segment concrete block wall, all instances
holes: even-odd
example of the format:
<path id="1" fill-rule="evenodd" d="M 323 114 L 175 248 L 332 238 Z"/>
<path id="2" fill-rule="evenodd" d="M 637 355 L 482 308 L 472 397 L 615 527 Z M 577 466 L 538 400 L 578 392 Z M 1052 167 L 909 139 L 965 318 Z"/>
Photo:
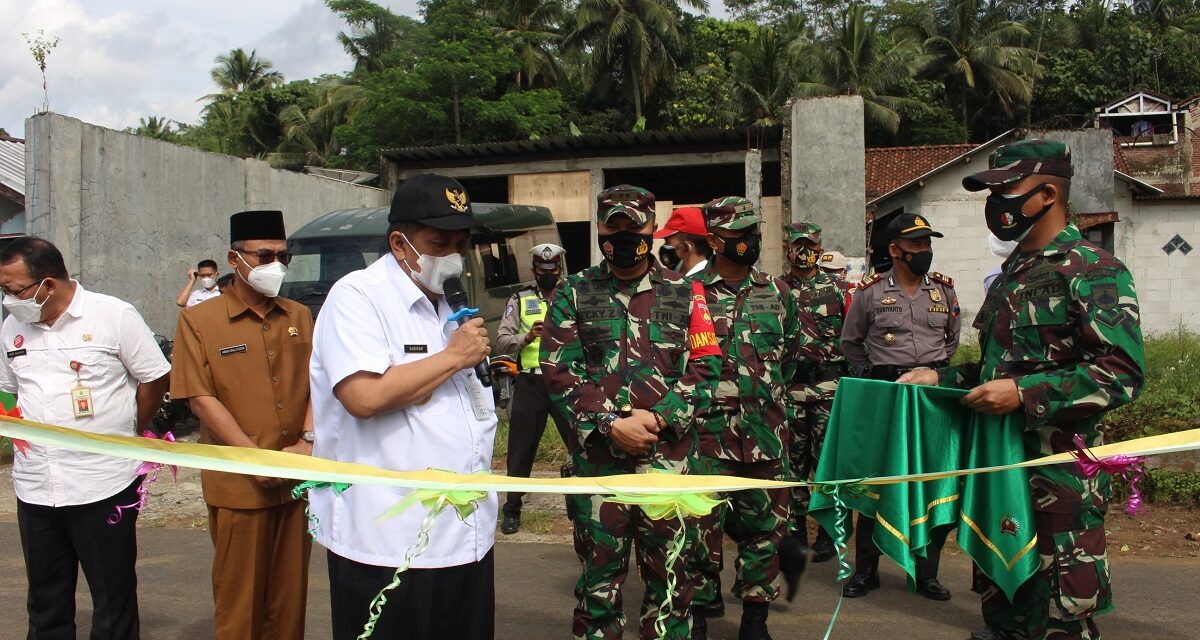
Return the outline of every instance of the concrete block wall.
<path id="1" fill-rule="evenodd" d="M 1170 332 L 1182 326 L 1195 331 L 1200 329 L 1200 287 L 1195 286 L 1193 276 L 1200 265 L 1200 213 L 1197 206 L 1186 201 L 1138 201 L 1136 214 L 1128 241 L 1126 264 L 1132 271 L 1142 307 L 1142 325 L 1145 332 Z M 1168 255 L 1161 248 L 1177 234 L 1198 249 L 1186 255 L 1178 251 Z"/>
<path id="2" fill-rule="evenodd" d="M 386 205 L 388 192 L 322 178 L 272 169 L 264 162 L 209 153 L 99 127 L 57 114 L 45 114 L 26 120 L 26 232 L 51 240 L 62 250 L 69 270 L 86 288 L 115 296 L 135 305 L 155 333 L 173 335 L 178 310 L 174 302 L 187 269 L 203 258 L 216 259 L 223 274 L 227 271 L 228 217 L 237 211 L 264 208 L 283 210 L 290 231 L 320 215 L 337 209 Z"/>

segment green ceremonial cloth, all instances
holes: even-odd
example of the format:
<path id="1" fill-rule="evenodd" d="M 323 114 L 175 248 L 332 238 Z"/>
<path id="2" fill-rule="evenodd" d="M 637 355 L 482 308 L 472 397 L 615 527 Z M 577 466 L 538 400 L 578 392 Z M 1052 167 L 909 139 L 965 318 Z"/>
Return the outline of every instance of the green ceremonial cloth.
<path id="1" fill-rule="evenodd" d="M 935 528 L 957 525 L 959 545 L 1011 599 L 1017 588 L 1037 571 L 1038 565 L 1030 489 L 1024 468 L 916 482 L 872 485 L 868 479 L 1008 465 L 1024 461 L 1021 415 L 993 416 L 978 413 L 959 404 L 963 390 L 902 384 L 846 377 L 839 382 L 815 481 L 865 479 L 866 492 L 841 492 L 846 506 L 876 519 L 874 539 L 880 550 L 907 572 L 912 586 L 918 556 L 923 558 Z M 824 492 L 813 491 L 809 513 L 831 534 L 839 530 L 833 498 Z M 840 528 L 849 533 L 851 526 L 848 510 Z"/>

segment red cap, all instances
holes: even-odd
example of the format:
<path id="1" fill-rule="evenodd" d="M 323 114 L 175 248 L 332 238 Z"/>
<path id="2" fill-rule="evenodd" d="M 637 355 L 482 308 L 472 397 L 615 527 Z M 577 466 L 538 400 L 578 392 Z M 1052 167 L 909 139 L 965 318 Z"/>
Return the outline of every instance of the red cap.
<path id="1" fill-rule="evenodd" d="M 665 226 L 654 234 L 654 238 L 661 239 L 680 232 L 691 235 L 704 236 L 708 233 L 701 209 L 697 207 L 682 207 L 674 209 Z"/>

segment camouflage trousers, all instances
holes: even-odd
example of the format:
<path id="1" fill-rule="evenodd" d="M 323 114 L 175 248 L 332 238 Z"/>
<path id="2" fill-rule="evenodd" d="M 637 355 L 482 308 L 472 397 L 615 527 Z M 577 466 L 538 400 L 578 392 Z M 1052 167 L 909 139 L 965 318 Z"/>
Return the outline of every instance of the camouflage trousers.
<path id="1" fill-rule="evenodd" d="M 567 495 L 574 526 L 574 546 L 583 569 L 574 591 L 577 600 L 573 620 L 573 637 L 580 640 L 621 639 L 626 620 L 622 607 L 622 586 L 626 579 L 631 552 L 636 551 L 637 567 L 646 587 L 640 615 L 640 639 L 658 638 L 654 623 L 667 604 L 668 571 L 674 572 L 674 589 L 670 595 L 665 639 L 684 640 L 691 637 L 691 621 L 689 605 L 693 597 L 694 581 L 688 576 L 686 562 L 694 545 L 694 537 L 686 532 L 697 527 L 696 520 L 685 519 L 682 527 L 678 520 L 656 521 L 646 516 L 639 507 L 603 502 L 603 496 L 589 495 Z M 686 548 L 672 566 L 668 566 L 668 556 L 678 534 L 684 536 Z"/>
<path id="2" fill-rule="evenodd" d="M 833 403 L 833 393 L 823 393 L 820 398 L 803 403 L 804 415 L 791 425 L 792 437 L 790 456 L 792 467 L 795 471 L 797 480 L 808 480 L 813 476 L 818 465 Z M 810 499 L 810 489 L 806 486 L 791 488 L 793 531 L 804 531 L 804 519 L 807 513 Z M 833 385 L 836 390 L 836 381 Z"/>
<path id="3" fill-rule="evenodd" d="M 738 553 L 735 563 L 736 577 L 732 592 L 735 598 L 755 602 L 771 602 L 779 596 L 781 583 L 777 546 L 787 532 L 790 514 L 790 494 L 788 489 L 769 490 L 751 489 L 725 494 L 726 502 L 710 514 L 700 519 L 698 540 L 689 567 L 696 582 L 696 593 L 693 604 L 699 605 L 720 600 L 719 578 L 723 563 L 723 534 L 727 533 L 737 543 Z M 784 461 L 741 463 L 701 456 L 698 462 L 698 473 L 709 475 L 723 475 L 776 480 L 786 479 Z"/>
<path id="4" fill-rule="evenodd" d="M 1040 567 L 1038 572 L 1018 589 L 1011 604 L 1000 589 L 976 567 L 974 571 L 974 591 L 981 594 L 983 617 L 989 628 L 1004 640 L 1097 640 L 1102 636 L 1093 618 L 1113 609 L 1104 524 L 1106 507 L 1107 477 L 1099 483 L 1085 481 L 1058 468 L 1047 467 L 1030 472 L 1034 493 L 1034 516 Z"/>

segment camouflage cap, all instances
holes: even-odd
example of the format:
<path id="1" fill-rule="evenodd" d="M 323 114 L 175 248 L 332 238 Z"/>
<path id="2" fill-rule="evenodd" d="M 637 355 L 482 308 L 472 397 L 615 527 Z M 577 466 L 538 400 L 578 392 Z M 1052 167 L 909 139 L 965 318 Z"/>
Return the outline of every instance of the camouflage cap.
<path id="1" fill-rule="evenodd" d="M 788 225 L 787 230 L 787 244 L 793 244 L 801 240 L 808 240 L 812 242 L 820 243 L 821 239 L 822 227 L 816 223 L 808 222 L 799 222 Z"/>
<path id="2" fill-rule="evenodd" d="M 706 227 L 710 232 L 715 229 L 738 230 L 746 229 L 761 223 L 760 218 L 756 215 L 754 204 L 745 198 L 736 196 L 728 196 L 715 199 L 702 206 Z"/>
<path id="3" fill-rule="evenodd" d="M 989 169 L 966 177 L 962 182 L 964 188 L 969 191 L 977 191 L 1011 183 L 1033 174 L 1050 175 L 1068 178 L 1072 177 L 1073 173 L 1071 154 L 1069 146 L 1062 142 L 1040 139 L 1029 139 L 1001 146 L 989 157 Z"/>
<path id="4" fill-rule="evenodd" d="M 629 217 L 638 225 L 644 225 L 655 216 L 655 195 L 644 188 L 623 184 L 602 191 L 597 197 L 597 219 L 601 222 L 607 223 L 612 216 L 621 213 Z"/>

